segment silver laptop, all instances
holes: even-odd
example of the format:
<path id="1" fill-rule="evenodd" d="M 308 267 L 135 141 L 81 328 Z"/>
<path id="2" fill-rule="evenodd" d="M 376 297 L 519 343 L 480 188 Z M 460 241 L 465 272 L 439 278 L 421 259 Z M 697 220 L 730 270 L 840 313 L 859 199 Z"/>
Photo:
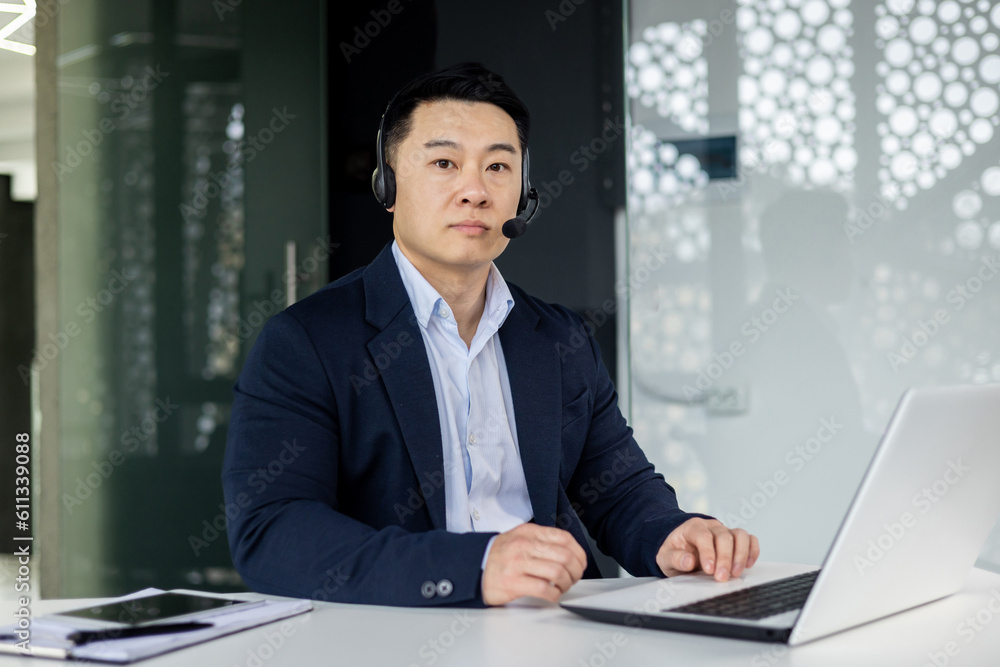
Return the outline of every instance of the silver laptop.
<path id="1" fill-rule="evenodd" d="M 761 561 L 739 578 L 721 584 L 704 574 L 683 575 L 563 602 L 562 607 L 591 619 L 633 626 L 777 642 L 801 644 L 950 595 L 961 588 L 1000 512 L 1000 384 L 912 389 L 903 394 L 821 568 Z"/>

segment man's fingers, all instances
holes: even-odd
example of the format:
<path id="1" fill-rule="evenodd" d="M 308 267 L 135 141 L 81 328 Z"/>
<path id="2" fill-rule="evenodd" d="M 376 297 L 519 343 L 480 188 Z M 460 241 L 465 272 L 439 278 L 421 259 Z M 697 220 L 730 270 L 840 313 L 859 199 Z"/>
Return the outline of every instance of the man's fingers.
<path id="1" fill-rule="evenodd" d="M 543 599 L 552 602 L 557 602 L 564 591 L 553 585 L 549 582 L 535 577 L 525 576 L 522 579 L 516 589 L 518 593 L 510 599 L 515 599 L 518 597 L 531 596 Z"/>
<path id="2" fill-rule="evenodd" d="M 715 535 L 704 521 L 699 522 L 691 521 L 689 529 L 684 536 L 687 540 L 695 549 L 701 565 L 701 569 L 708 574 L 714 574 L 716 565 Z"/>
<path id="3" fill-rule="evenodd" d="M 543 581 L 548 582 L 558 588 L 561 593 L 567 591 L 578 579 L 563 565 L 552 561 L 535 559 L 531 559 L 525 563 L 523 574 L 537 578 Z"/>
<path id="4" fill-rule="evenodd" d="M 698 562 L 696 554 L 685 550 L 677 549 L 671 553 L 671 566 L 676 570 L 683 572 L 690 572 L 695 568 Z"/>
<path id="5" fill-rule="evenodd" d="M 714 523 L 709 528 L 714 538 L 715 563 L 714 574 L 717 581 L 726 581 L 731 577 L 734 551 L 734 538 L 732 533 L 724 526 L 720 523 Z"/>
<path id="6" fill-rule="evenodd" d="M 506 576 L 503 581 L 490 586 L 488 591 L 484 588 L 483 598 L 487 605 L 502 605 L 524 596 L 532 596 L 552 602 L 557 602 L 563 592 L 560 588 L 547 581 L 528 575 Z"/>
<path id="7" fill-rule="evenodd" d="M 530 524 L 523 524 L 498 536 L 492 548 L 484 570 L 482 587 L 484 602 L 493 605 L 504 604 L 518 597 L 528 595 L 556 602 L 559 597 L 581 578 L 586 568 L 586 556 L 583 549 L 571 534 L 561 529 Z"/>
<path id="8" fill-rule="evenodd" d="M 663 542 L 657 555 L 657 564 L 666 576 L 699 570 L 714 576 L 717 581 L 723 582 L 734 576 L 740 576 L 744 570 L 753 566 L 759 558 L 760 548 L 757 537 L 749 534 L 743 529 L 729 529 L 717 520 L 708 520 L 701 518 L 693 518 L 674 529 Z"/>
<path id="9" fill-rule="evenodd" d="M 570 547 L 552 543 L 542 542 L 535 545 L 531 554 L 534 558 L 546 561 L 557 563 L 566 568 L 572 577 L 574 582 L 580 579 L 585 571 L 586 564 L 585 557 L 582 563 L 576 552 Z"/>
<path id="10" fill-rule="evenodd" d="M 760 550 L 758 538 L 754 535 L 750 535 L 750 553 L 747 564 L 748 568 L 753 566 L 756 562 L 760 554 Z"/>
<path id="11" fill-rule="evenodd" d="M 733 577 L 738 577 L 749 564 L 750 542 L 750 536 L 744 529 L 736 529 L 732 531 L 733 539 L 733 552 L 731 573 Z"/>
<path id="12" fill-rule="evenodd" d="M 732 532 L 718 521 L 700 521 L 692 520 L 683 535 L 687 542 L 692 545 L 696 551 L 702 569 L 705 573 L 714 575 L 717 581 L 725 581 L 730 578 L 733 560 L 734 541 Z"/>
<path id="13" fill-rule="evenodd" d="M 544 541 L 562 546 L 569 550 L 572 556 L 576 561 L 579 566 L 581 577 L 586 568 L 587 562 L 586 553 L 571 533 L 562 529 L 552 527 L 534 526 L 539 529 L 538 535 Z"/>

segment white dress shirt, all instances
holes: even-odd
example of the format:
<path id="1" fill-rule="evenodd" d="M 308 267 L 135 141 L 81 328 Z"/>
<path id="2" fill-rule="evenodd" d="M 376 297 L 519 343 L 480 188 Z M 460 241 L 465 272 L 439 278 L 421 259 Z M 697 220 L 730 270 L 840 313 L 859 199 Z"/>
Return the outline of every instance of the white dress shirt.
<path id="1" fill-rule="evenodd" d="M 486 287 L 486 304 L 473 339 L 468 347 L 460 336 L 454 315 L 447 303 L 405 256 L 394 241 L 392 251 L 419 324 L 427 353 L 433 381 L 442 437 L 446 507 L 446 529 L 453 532 L 504 532 L 530 520 L 533 516 L 518 446 L 509 381 L 498 331 L 515 303 L 496 265 L 491 264 Z M 485 567 L 489 546 L 482 561 Z"/>

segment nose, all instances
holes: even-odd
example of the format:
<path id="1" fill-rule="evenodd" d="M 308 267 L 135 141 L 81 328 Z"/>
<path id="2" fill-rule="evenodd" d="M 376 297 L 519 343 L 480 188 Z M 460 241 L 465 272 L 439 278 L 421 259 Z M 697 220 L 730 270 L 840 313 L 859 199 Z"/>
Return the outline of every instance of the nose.
<path id="1" fill-rule="evenodd" d="M 491 197 L 486 185 L 484 175 L 479 169 L 471 168 L 472 169 L 463 170 L 457 196 L 460 205 L 471 205 L 475 207 L 479 207 L 487 205 L 490 201 Z"/>

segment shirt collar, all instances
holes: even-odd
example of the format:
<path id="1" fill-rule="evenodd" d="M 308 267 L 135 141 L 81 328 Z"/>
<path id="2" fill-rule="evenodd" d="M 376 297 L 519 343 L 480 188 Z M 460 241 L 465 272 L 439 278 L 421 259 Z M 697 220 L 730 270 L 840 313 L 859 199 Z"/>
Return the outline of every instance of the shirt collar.
<path id="1" fill-rule="evenodd" d="M 403 283 L 412 305 L 417 320 L 423 328 L 427 328 L 430 317 L 440 309 L 449 307 L 443 298 L 402 252 L 394 239 L 391 248 Z M 495 264 L 491 262 L 486 288 L 486 301 L 482 321 L 488 321 L 494 330 L 498 330 L 505 320 L 514 304 L 511 292 Z"/>

